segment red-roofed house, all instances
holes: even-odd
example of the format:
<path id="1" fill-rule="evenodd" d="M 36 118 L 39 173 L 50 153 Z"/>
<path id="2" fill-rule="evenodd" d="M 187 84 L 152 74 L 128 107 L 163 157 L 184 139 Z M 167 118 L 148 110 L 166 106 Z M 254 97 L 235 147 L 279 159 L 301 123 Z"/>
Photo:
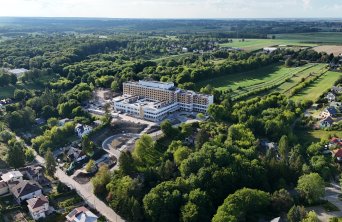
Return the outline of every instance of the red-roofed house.
<path id="1" fill-rule="evenodd" d="M 43 195 L 40 195 L 40 196 L 32 198 L 28 200 L 27 201 L 28 205 L 27 205 L 31 215 L 34 220 L 37 220 L 41 218 L 45 218 L 46 216 L 46 212 L 50 211 L 49 210 L 49 202 L 47 198 Z"/>
<path id="2" fill-rule="evenodd" d="M 331 152 L 333 152 L 333 156 L 338 160 L 336 161 L 342 161 L 342 149 L 336 149 Z"/>

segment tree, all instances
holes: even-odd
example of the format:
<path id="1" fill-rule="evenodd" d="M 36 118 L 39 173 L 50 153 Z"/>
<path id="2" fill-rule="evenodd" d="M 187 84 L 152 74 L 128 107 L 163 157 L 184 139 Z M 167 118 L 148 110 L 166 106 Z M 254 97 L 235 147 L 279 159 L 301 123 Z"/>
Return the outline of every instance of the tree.
<path id="1" fill-rule="evenodd" d="M 174 221 L 178 221 L 179 217 L 180 208 L 183 200 L 182 194 L 185 188 L 183 181 L 167 181 L 159 184 L 155 187 L 151 189 L 149 193 L 144 197 L 143 202 L 145 211 L 150 220 L 154 222 L 161 221 L 169 222 Z"/>
<path id="2" fill-rule="evenodd" d="M 249 221 L 248 218 L 252 218 L 255 220 L 254 216 L 261 213 L 266 210 L 270 202 L 270 196 L 268 193 L 258 190 L 246 188 L 243 188 L 230 195 L 225 199 L 223 204 L 218 208 L 217 212 L 213 218 L 211 222 L 230 222 L 245 221 Z"/>
<path id="3" fill-rule="evenodd" d="M 181 209 L 181 221 L 186 222 L 192 222 L 199 221 L 197 222 L 206 221 L 210 221 L 210 216 L 213 212 L 211 211 L 213 210 L 211 202 L 206 192 L 202 191 L 199 189 L 195 189 L 190 192 L 188 196 L 188 201 Z"/>
<path id="4" fill-rule="evenodd" d="M 90 160 L 88 160 L 90 161 L 86 164 L 85 169 L 88 173 L 92 171 L 95 167 L 96 166 L 96 162 L 92 159 Z"/>
<path id="5" fill-rule="evenodd" d="M 325 186 L 324 181 L 318 173 L 312 173 L 301 176 L 300 179 L 299 177 L 298 183 L 296 188 L 301 195 L 310 204 L 316 203 L 321 197 L 323 197 L 325 190 L 324 191 Z"/>
<path id="6" fill-rule="evenodd" d="M 271 201 L 272 208 L 278 213 L 283 212 L 287 212 L 292 206 L 294 202 L 294 201 L 290 194 L 287 190 L 283 189 L 279 189 L 281 190 L 276 191 L 272 194 Z"/>
<path id="7" fill-rule="evenodd" d="M 221 105 L 213 104 L 211 104 L 208 109 L 208 113 L 210 116 L 212 118 L 217 121 L 222 120 L 224 119 L 226 112 L 225 108 Z"/>
<path id="8" fill-rule="evenodd" d="M 105 165 L 104 165 L 100 167 L 98 172 L 96 173 L 95 177 L 93 177 L 91 181 L 93 185 L 93 190 L 94 194 L 101 196 L 105 196 L 104 195 L 106 192 L 106 186 L 110 181 L 111 175 L 109 170 L 107 166 Z"/>
<path id="9" fill-rule="evenodd" d="M 319 222 L 319 220 L 315 212 L 314 211 L 310 211 L 307 215 L 302 221 L 303 222 Z"/>
<path id="10" fill-rule="evenodd" d="M 25 155 L 24 151 L 25 147 L 23 143 L 15 140 L 14 138 L 13 140 L 9 141 L 9 144 L 7 154 L 7 163 L 11 166 L 17 169 L 18 168 L 24 166 L 25 162 Z"/>
<path id="11" fill-rule="evenodd" d="M 281 156 L 284 160 L 286 160 L 288 156 L 289 152 L 288 136 L 284 135 L 280 138 L 279 142 L 278 149 Z"/>
<path id="12" fill-rule="evenodd" d="M 141 136 L 141 138 L 136 141 L 135 148 L 133 152 L 133 157 L 138 160 L 141 164 L 146 165 L 153 165 L 157 162 L 159 158 L 159 154 L 157 150 L 155 148 L 155 144 L 153 140 L 149 135 L 145 134 Z"/>
<path id="13" fill-rule="evenodd" d="M 180 147 L 175 151 L 173 155 L 175 162 L 177 166 L 180 166 L 181 162 L 185 159 L 190 155 L 191 151 L 190 149 L 184 146 L 183 146 L 181 147 Z"/>
<path id="14" fill-rule="evenodd" d="M 57 165 L 54 157 L 53 154 L 50 149 L 46 152 L 44 159 L 45 157 L 46 165 L 46 173 L 50 176 L 54 176 L 54 175 L 56 171 L 56 167 Z"/>
<path id="15" fill-rule="evenodd" d="M 173 139 L 178 137 L 180 132 L 179 131 L 177 128 L 174 128 L 169 120 L 166 120 L 162 122 L 160 126 L 163 133 L 164 133 L 165 137 L 170 138 L 168 139 Z"/>
<path id="16" fill-rule="evenodd" d="M 302 206 L 298 206 L 294 205 L 289 211 L 287 215 L 287 218 L 289 222 L 298 222 L 302 220 L 306 217 L 306 212 L 304 207 Z"/>
<path id="17" fill-rule="evenodd" d="M 120 171 L 122 171 L 124 175 L 129 175 L 133 174 L 135 170 L 134 161 L 133 157 L 132 156 L 131 152 L 127 151 L 123 151 L 125 152 L 122 152 L 119 158 L 119 161 Z"/>

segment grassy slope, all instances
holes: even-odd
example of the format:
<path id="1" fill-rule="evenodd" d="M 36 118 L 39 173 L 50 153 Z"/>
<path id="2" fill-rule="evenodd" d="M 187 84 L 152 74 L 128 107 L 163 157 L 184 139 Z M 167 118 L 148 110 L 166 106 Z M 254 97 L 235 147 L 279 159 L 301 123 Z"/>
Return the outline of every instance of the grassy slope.
<path id="1" fill-rule="evenodd" d="M 296 101 L 299 100 L 310 100 L 314 101 L 317 100 L 322 93 L 332 87 L 335 81 L 341 76 L 342 76 L 342 73 L 329 71 L 317 80 L 312 84 L 301 91 L 293 97 L 291 98 Z"/>
<path id="2" fill-rule="evenodd" d="M 316 44 L 305 43 L 301 43 L 301 42 L 296 40 L 278 39 L 247 39 L 243 42 L 238 39 L 233 39 L 233 43 L 227 43 L 221 44 L 221 46 L 241 48 L 248 51 L 252 51 L 264 48 L 265 47 L 275 46 L 279 45 L 283 45 L 302 46 L 316 46 Z"/>
<path id="3" fill-rule="evenodd" d="M 336 136 L 342 138 L 342 132 L 340 131 L 334 131 L 316 130 L 309 131 L 303 130 L 296 130 L 295 133 L 300 139 L 299 143 L 300 142 L 304 145 L 308 145 L 314 142 L 318 142 L 322 139 L 329 139 L 329 137 Z"/>
<path id="4" fill-rule="evenodd" d="M 271 91 L 286 93 L 290 92 L 292 88 L 299 84 L 302 80 L 304 77 L 305 81 L 307 81 L 313 78 L 317 75 L 321 73 L 326 70 L 326 64 L 318 64 L 313 67 L 297 74 L 292 78 L 288 81 L 287 81 L 273 90 Z"/>
<path id="5" fill-rule="evenodd" d="M 197 84 L 196 85 L 200 88 L 209 84 L 219 90 L 225 90 L 229 88 L 235 91 L 239 87 L 245 87 L 255 85 L 255 84 L 267 82 L 283 76 L 285 74 L 296 70 L 296 68 L 290 68 L 283 66 L 272 65 L 266 67 L 247 72 L 233 74 L 216 78 L 209 80 L 203 81 Z M 308 65 L 304 67 L 308 67 Z"/>
<path id="6" fill-rule="evenodd" d="M 289 41 L 307 42 L 316 43 L 331 43 L 342 44 L 342 33 L 334 32 L 320 32 L 318 33 L 303 33 L 283 34 L 277 34 L 275 35 L 277 40 L 281 40 L 283 39 Z"/>

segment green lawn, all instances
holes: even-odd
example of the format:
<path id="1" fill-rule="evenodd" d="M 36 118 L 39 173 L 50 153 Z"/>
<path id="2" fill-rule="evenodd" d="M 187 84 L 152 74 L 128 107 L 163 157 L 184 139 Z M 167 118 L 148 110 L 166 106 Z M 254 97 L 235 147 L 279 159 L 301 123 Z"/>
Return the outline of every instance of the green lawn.
<path id="1" fill-rule="evenodd" d="M 327 140 L 331 137 L 336 136 L 342 138 L 342 132 L 340 131 L 334 131 L 316 130 L 307 131 L 305 130 L 296 130 L 295 133 L 299 139 L 299 143 L 300 143 L 303 145 L 309 145 L 314 142 L 320 142 L 321 139 L 325 139 Z"/>
<path id="2" fill-rule="evenodd" d="M 241 39 L 233 39 L 233 43 L 224 43 L 219 46 L 224 47 L 224 46 L 229 47 L 235 47 L 243 49 L 247 51 L 253 51 L 261 49 L 265 47 L 276 46 L 280 45 L 295 46 L 305 46 L 309 47 L 318 46 L 315 44 L 307 43 L 303 43 L 299 41 L 295 40 L 279 39 L 246 39 L 242 42 Z"/>
<path id="3" fill-rule="evenodd" d="M 16 86 L 11 85 L 3 87 L 0 87 L 0 99 L 6 98 L 13 97 L 13 96 L 15 89 L 19 89 L 36 90 L 40 90 L 44 88 L 40 85 L 34 83 L 30 83 L 24 84 L 20 82 L 15 85 Z"/>
<path id="4" fill-rule="evenodd" d="M 296 101 L 301 100 L 309 100 L 316 101 L 322 93 L 332 87 L 336 80 L 338 80 L 342 75 L 342 73 L 329 71 L 322 76 L 312 84 L 304 89 L 294 96 L 291 98 Z"/>
<path id="5" fill-rule="evenodd" d="M 275 34 L 277 40 L 292 41 L 302 42 L 311 43 L 329 43 L 342 44 L 342 33 L 340 32 L 319 32 L 315 33 L 299 33 L 279 34 Z"/>
<path id="6" fill-rule="evenodd" d="M 274 92 L 279 92 L 287 94 L 291 92 L 291 90 L 303 81 L 308 81 L 316 76 L 321 74 L 327 70 L 326 66 L 328 65 L 324 64 L 316 64 L 316 65 L 299 73 L 295 75 L 289 80 L 285 82 L 279 86 L 274 89 L 271 90 Z"/>

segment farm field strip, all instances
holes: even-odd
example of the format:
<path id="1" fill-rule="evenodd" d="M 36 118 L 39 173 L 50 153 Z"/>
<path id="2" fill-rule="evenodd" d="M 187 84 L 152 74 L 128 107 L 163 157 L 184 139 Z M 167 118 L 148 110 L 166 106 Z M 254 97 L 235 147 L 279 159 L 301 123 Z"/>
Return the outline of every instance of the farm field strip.
<path id="1" fill-rule="evenodd" d="M 292 99 L 296 101 L 301 100 L 310 100 L 315 101 L 319 98 L 321 94 L 333 86 L 334 82 L 338 80 L 342 75 L 342 73 L 329 71 L 320 77 L 313 83 L 308 86 L 292 97 Z"/>
<path id="2" fill-rule="evenodd" d="M 299 67 L 294 69 L 289 70 L 281 76 L 275 78 L 265 82 L 261 84 L 244 87 L 243 89 L 238 90 L 234 92 L 232 98 L 235 99 L 242 97 L 249 94 L 250 93 L 260 90 L 264 88 L 273 88 L 278 86 L 282 84 L 294 76 L 307 70 L 311 70 L 313 68 L 317 66 L 317 64 L 310 64 L 303 67 Z"/>
<path id="3" fill-rule="evenodd" d="M 308 43 L 308 42 L 313 43 L 321 43 L 325 44 L 327 43 L 342 44 L 342 33 L 340 32 L 318 32 L 314 33 L 295 33 L 279 34 L 275 34 L 276 39 L 278 40 L 303 42 Z M 272 34 L 268 35 L 272 37 Z"/>
<path id="4" fill-rule="evenodd" d="M 224 47 L 231 47 L 240 48 L 249 51 L 253 51 L 261 49 L 265 47 L 275 46 L 280 45 L 295 46 L 312 47 L 317 46 L 317 44 L 309 43 L 304 43 L 296 40 L 278 39 L 246 39 L 242 42 L 241 39 L 231 39 L 234 41 L 231 43 L 224 43 L 219 46 Z"/>

